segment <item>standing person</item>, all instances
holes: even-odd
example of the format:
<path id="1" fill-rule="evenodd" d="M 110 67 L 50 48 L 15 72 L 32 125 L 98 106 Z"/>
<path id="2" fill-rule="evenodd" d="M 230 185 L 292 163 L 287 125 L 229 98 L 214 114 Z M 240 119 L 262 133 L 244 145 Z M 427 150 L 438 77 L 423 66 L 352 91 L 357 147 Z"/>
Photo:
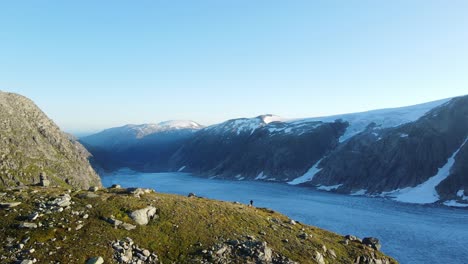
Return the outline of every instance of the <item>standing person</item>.
<path id="1" fill-rule="evenodd" d="M 253 204 L 253 200 L 250 200 L 250 205 L 252 208 Z"/>

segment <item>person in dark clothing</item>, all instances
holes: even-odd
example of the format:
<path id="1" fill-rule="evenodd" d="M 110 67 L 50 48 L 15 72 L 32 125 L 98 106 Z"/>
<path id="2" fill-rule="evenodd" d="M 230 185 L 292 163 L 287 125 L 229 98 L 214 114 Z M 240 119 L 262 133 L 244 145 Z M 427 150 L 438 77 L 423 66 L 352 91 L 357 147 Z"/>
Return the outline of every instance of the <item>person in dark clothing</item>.
<path id="1" fill-rule="evenodd" d="M 250 206 L 253 206 L 253 200 L 250 200 Z"/>

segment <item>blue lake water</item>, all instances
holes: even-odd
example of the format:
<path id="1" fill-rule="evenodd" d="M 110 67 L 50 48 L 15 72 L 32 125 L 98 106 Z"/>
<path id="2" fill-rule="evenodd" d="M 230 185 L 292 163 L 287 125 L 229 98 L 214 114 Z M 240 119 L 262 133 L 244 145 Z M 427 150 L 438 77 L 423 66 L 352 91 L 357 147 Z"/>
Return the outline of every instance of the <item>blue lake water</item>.
<path id="1" fill-rule="evenodd" d="M 111 175 L 102 176 L 103 185 L 119 184 L 125 187 L 139 187 L 152 188 L 159 192 L 186 195 L 191 192 L 199 196 L 226 201 L 238 201 L 246 204 L 252 199 L 256 207 L 267 207 L 273 209 L 301 222 L 323 228 L 341 234 L 352 234 L 360 237 L 373 236 L 379 238 L 382 244 L 382 251 L 392 256 L 402 263 L 468 263 L 468 210 L 437 206 L 428 206 L 400 203 L 386 199 L 342 195 L 317 191 L 311 189 L 277 183 L 250 181 L 232 181 L 202 178 L 184 173 L 137 173 L 126 170 L 122 170 Z"/>

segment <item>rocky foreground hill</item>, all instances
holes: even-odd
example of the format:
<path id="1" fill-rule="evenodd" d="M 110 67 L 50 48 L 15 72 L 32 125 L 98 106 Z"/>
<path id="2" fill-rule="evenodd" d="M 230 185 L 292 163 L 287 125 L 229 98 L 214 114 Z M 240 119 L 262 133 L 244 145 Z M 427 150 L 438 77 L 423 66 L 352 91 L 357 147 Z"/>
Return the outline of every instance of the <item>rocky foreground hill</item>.
<path id="1" fill-rule="evenodd" d="M 40 174 L 47 178 L 48 183 L 52 185 L 59 185 L 64 187 L 71 186 L 83 188 L 100 185 L 100 179 L 88 162 L 89 153 L 83 146 L 70 136 L 62 132 L 31 100 L 19 95 L 0 91 L 0 186 L 11 186 L 36 184 L 40 183 Z"/>
<path id="2" fill-rule="evenodd" d="M 343 236 L 297 222 L 269 209 L 253 207 L 234 202 L 223 202 L 205 199 L 191 195 L 187 197 L 157 193 L 151 190 L 141 189 L 123 189 L 118 186 L 107 189 L 90 188 L 90 191 L 78 190 L 73 191 L 57 187 L 24 186 L 0 191 L 0 263 L 36 263 L 243 263 L 275 263 L 282 264 L 305 263 L 361 263 L 386 264 L 397 262 L 379 251 L 381 245 L 377 239 L 369 237 L 362 240 L 351 235 Z"/>

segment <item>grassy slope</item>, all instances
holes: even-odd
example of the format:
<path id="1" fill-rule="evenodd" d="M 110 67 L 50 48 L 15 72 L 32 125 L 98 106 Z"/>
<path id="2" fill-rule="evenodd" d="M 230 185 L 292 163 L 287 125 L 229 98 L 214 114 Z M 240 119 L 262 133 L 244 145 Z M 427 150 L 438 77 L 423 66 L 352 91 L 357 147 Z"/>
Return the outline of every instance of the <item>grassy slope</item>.
<path id="1" fill-rule="evenodd" d="M 109 241 L 130 237 L 140 246 L 156 252 L 163 263 L 186 263 L 197 258 L 201 251 L 221 241 L 231 239 L 246 240 L 245 235 L 252 235 L 259 240 L 266 241 L 274 251 L 301 263 L 314 263 L 313 256 L 315 251 L 321 251 L 323 245 L 337 253 L 337 260 L 326 259 L 328 263 L 353 263 L 357 256 L 368 256 L 373 252 L 379 258 L 384 258 L 384 255 L 354 241 L 347 245 L 341 244 L 344 237 L 315 227 L 300 224 L 292 225 L 287 217 L 273 211 L 244 205 L 198 198 L 191 198 L 174 195 L 155 193 L 146 194 L 139 198 L 126 194 L 121 190 L 104 190 L 98 192 L 99 198 L 78 198 L 79 194 L 86 191 L 79 191 L 71 193 L 74 203 L 71 209 L 42 216 L 34 222 L 50 223 L 53 218 L 54 226 L 28 230 L 15 228 L 21 217 L 30 214 L 36 206 L 35 202 L 65 193 L 66 189 L 54 188 L 45 189 L 34 187 L 19 191 L 4 191 L 7 195 L 0 197 L 0 201 L 12 201 L 15 196 L 17 201 L 22 201 L 21 205 L 12 209 L 0 209 L 0 238 L 12 237 L 19 241 L 27 236 L 31 238 L 24 249 L 35 248 L 35 252 L 31 256 L 37 258 L 42 263 L 48 263 L 53 260 L 63 263 L 84 263 L 89 257 L 101 256 L 110 264 L 113 252 Z M 134 230 L 114 229 L 112 225 L 101 219 L 113 215 L 118 219 L 134 224 L 128 216 L 128 212 L 148 206 L 152 205 L 159 209 L 159 217 L 146 226 L 139 226 Z M 71 210 L 88 212 L 89 220 L 71 214 Z M 301 229 L 312 236 L 305 240 L 296 237 L 301 233 Z M 74 231 L 80 219 L 85 226 L 80 231 Z M 3 244 L 0 248 L 0 255 L 7 255 Z M 85 208 L 87 204 L 93 205 L 92 209 Z M 271 218 L 277 218 L 280 222 L 273 222 Z M 73 231 L 66 231 L 69 226 Z M 7 243 L 3 238 L 1 243 Z M 282 241 L 288 239 L 288 244 Z M 41 242 L 45 245 L 36 245 Z M 56 252 L 50 256 L 50 252 Z"/>

